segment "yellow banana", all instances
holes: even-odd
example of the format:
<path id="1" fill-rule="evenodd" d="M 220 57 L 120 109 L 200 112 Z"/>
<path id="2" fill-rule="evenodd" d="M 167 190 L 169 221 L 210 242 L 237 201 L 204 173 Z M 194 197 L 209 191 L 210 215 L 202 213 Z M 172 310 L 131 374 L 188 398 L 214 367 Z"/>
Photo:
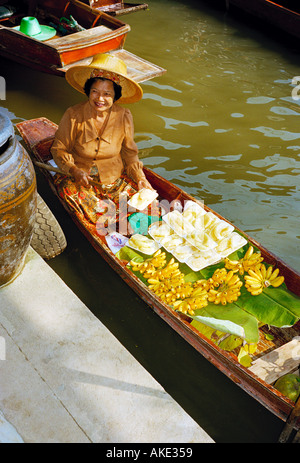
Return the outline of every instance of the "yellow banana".
<path id="1" fill-rule="evenodd" d="M 249 292 L 253 295 L 257 295 L 262 293 L 263 289 L 269 287 L 270 285 L 274 287 L 278 287 L 282 284 L 284 280 L 284 276 L 278 276 L 279 272 L 279 269 L 275 269 L 273 272 L 273 266 L 270 265 L 267 269 L 264 264 L 259 264 L 254 267 L 254 269 L 248 269 L 248 275 L 245 276 L 245 286 Z"/>
<path id="2" fill-rule="evenodd" d="M 148 283 L 153 285 L 154 284 L 160 284 L 160 281 L 157 279 L 149 278 L 148 281 Z"/>
<path id="3" fill-rule="evenodd" d="M 253 246 L 249 246 L 249 247 L 244 256 L 245 261 L 246 260 L 250 258 L 253 253 L 254 249 Z"/>
<path id="4" fill-rule="evenodd" d="M 276 279 L 279 273 L 279 269 L 277 269 L 279 268 L 275 269 L 272 273 L 269 278 L 270 283 L 271 282 Z"/>
<path id="5" fill-rule="evenodd" d="M 161 249 L 159 249 L 154 253 L 153 258 L 154 258 L 158 256 L 162 253 Z"/>
<path id="6" fill-rule="evenodd" d="M 270 278 L 272 274 L 273 268 L 271 265 L 267 268 L 266 273 L 266 277 L 264 278 L 269 279 L 270 279 Z"/>
<path id="7" fill-rule="evenodd" d="M 272 281 L 271 285 L 274 287 L 279 287 L 284 281 L 284 276 L 280 276 L 278 277 L 274 280 Z"/>

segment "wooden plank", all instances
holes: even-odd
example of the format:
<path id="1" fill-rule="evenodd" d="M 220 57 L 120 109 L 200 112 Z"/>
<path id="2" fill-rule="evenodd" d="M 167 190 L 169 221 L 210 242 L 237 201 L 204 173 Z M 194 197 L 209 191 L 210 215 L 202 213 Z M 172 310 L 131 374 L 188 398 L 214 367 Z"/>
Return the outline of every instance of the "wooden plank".
<path id="1" fill-rule="evenodd" d="M 158 76 L 165 74 L 166 70 L 154 64 L 131 53 L 124 49 L 119 49 L 108 52 L 111 54 L 113 54 L 118 57 L 124 61 L 127 67 L 127 73 L 130 78 L 140 83 Z M 65 72 L 71 67 L 75 65 L 87 65 L 91 63 L 93 57 L 89 57 L 65 66 L 58 70 Z"/>
<path id="2" fill-rule="evenodd" d="M 118 50 L 114 50 L 110 52 L 121 59 L 126 63 L 128 76 L 137 82 L 143 82 L 150 79 L 162 75 L 167 71 L 165 69 L 150 62 L 131 53 L 124 49 L 120 49 Z"/>
<path id="3" fill-rule="evenodd" d="M 281 433 L 278 442 L 281 443 L 286 443 L 290 442 L 295 443 L 300 443 L 300 395 L 296 403 L 294 408 L 291 412 Z M 297 431 L 295 434 L 295 429 Z M 295 435 L 293 436 L 294 433 Z"/>
<path id="4" fill-rule="evenodd" d="M 130 26 L 123 28 L 113 30 L 105 26 L 101 25 L 93 28 L 71 34 L 67 36 L 49 40 L 50 44 L 61 52 L 67 50 L 87 46 L 94 43 L 99 43 L 109 38 L 121 35 L 126 34 L 130 31 Z"/>
<path id="5" fill-rule="evenodd" d="M 255 360 L 249 369 L 254 374 L 269 384 L 273 384 L 277 379 L 285 374 L 293 372 L 299 367 L 300 359 L 300 337 L 298 336 L 291 341 Z"/>

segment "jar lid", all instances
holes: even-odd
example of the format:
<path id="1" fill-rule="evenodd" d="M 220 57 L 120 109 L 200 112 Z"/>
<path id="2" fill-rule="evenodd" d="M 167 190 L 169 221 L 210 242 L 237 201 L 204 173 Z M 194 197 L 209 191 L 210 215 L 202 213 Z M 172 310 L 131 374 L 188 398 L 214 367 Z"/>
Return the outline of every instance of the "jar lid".
<path id="1" fill-rule="evenodd" d="M 0 112 L 0 149 L 7 142 L 9 138 L 14 137 L 14 130 L 13 125 L 9 117 L 4 114 Z"/>

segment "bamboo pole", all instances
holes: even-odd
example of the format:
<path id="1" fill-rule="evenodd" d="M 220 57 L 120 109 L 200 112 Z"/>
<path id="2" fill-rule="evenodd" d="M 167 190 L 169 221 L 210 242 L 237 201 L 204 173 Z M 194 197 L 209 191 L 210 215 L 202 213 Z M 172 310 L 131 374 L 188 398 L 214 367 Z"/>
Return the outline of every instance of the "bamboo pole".
<path id="1" fill-rule="evenodd" d="M 35 161 L 34 160 L 34 164 L 38 167 L 42 168 L 46 170 L 55 172 L 64 175 L 68 175 L 66 176 L 72 177 L 72 175 L 68 173 L 66 173 L 62 171 L 58 168 L 41 162 Z M 92 180 L 90 180 L 89 183 L 96 186 L 101 187 L 102 187 L 102 184 L 99 182 Z"/>

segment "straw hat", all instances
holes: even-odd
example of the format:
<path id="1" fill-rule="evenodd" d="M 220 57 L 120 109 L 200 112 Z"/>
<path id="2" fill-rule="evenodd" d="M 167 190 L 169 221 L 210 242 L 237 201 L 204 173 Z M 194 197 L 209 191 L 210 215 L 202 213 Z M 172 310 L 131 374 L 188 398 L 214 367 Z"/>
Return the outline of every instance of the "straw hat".
<path id="1" fill-rule="evenodd" d="M 98 54 L 94 56 L 92 61 L 89 65 L 73 66 L 68 69 L 65 76 L 68 83 L 81 93 L 84 93 L 84 85 L 88 78 L 95 77 L 102 77 L 113 81 L 122 87 L 122 97 L 116 101 L 119 103 L 131 103 L 139 101 L 142 97 L 143 91 L 139 84 L 127 76 L 127 67 L 123 60 L 122 60 L 117 57 L 110 54 Z"/>
<path id="2" fill-rule="evenodd" d="M 29 16 L 27 17 L 23 17 L 19 26 L 14 27 L 14 29 L 19 31 L 23 33 L 28 36 L 41 41 L 44 41 L 49 39 L 56 35 L 56 29 L 52 27 L 39 24 L 38 20 L 34 17 Z"/>

